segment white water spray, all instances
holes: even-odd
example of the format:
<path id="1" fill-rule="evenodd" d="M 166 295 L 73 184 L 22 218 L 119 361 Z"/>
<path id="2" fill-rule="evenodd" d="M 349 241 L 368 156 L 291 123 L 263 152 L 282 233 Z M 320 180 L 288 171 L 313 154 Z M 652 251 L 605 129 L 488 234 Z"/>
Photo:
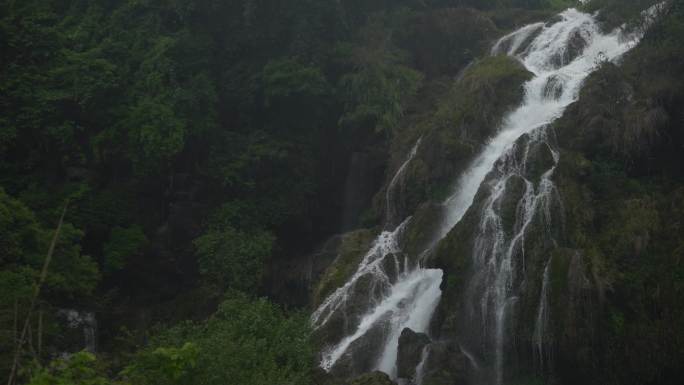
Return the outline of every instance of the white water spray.
<path id="1" fill-rule="evenodd" d="M 493 383 L 503 384 L 505 347 L 508 339 L 507 328 L 526 278 L 525 273 L 525 237 L 532 220 L 540 220 L 544 231 L 548 232 L 551 227 L 551 204 L 560 202 L 556 189 L 551 179 L 559 159 L 559 155 L 548 136 L 547 125 L 562 115 L 566 107 L 577 99 L 583 81 L 603 61 L 614 61 L 636 45 L 641 36 L 626 36 L 621 28 L 608 34 L 602 34 L 593 16 L 571 9 L 560 14 L 561 20 L 551 25 L 537 24 L 525 27 L 501 39 L 493 48 L 493 54 L 506 54 L 517 57 L 534 76 L 525 86 L 524 103 L 508 116 L 500 132 L 488 145 L 459 183 L 459 205 L 471 200 L 493 166 L 492 174 L 485 184 L 486 197 L 482 206 L 479 228 L 475 239 L 473 254 L 474 273 L 469 288 L 471 308 L 480 308 L 472 316 L 474 322 L 482 325 L 481 344 L 493 354 Z M 522 183 L 524 187 L 523 195 L 518 198 L 513 231 L 504 227 L 503 201 L 509 193 L 509 183 Z M 550 152 L 552 160 L 537 182 L 529 174 L 529 158 L 532 147 Z M 548 285 L 543 282 L 540 296 L 539 315 L 534 330 L 545 331 L 548 308 L 545 304 Z M 463 213 L 454 209 L 444 228 L 448 228 L 462 217 Z M 537 346 L 543 346 L 544 333 L 535 336 Z M 538 235 L 550 239 L 551 233 Z M 515 142 L 524 135 L 524 141 Z"/>

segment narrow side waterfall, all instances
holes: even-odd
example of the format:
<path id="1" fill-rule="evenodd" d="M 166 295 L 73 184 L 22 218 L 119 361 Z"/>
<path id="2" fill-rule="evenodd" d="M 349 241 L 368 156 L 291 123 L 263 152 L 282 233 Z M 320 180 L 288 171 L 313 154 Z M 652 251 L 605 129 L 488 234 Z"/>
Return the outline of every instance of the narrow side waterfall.
<path id="1" fill-rule="evenodd" d="M 604 35 L 592 15 L 569 9 L 562 13 L 555 23 L 538 23 L 526 26 L 500 39 L 492 49 L 492 55 L 513 55 L 535 76 L 524 85 L 525 97 L 521 105 L 507 115 L 498 131 L 457 181 L 453 193 L 442 205 L 443 219 L 429 249 L 443 239 L 470 209 L 476 210 L 480 222 L 473 228 L 474 246 L 472 253 L 473 272 L 464 295 L 468 310 L 467 319 L 477 331 L 460 346 L 473 363 L 483 358 L 482 370 L 492 371 L 486 382 L 500 384 L 504 381 L 506 346 L 509 341 L 509 324 L 515 313 L 519 294 L 526 280 L 548 280 L 548 273 L 527 276 L 525 261 L 526 239 L 531 223 L 540 222 L 549 233 L 535 234 L 554 242 L 550 229 L 559 224 L 554 212 L 561 203 L 552 179 L 559 157 L 553 132 L 546 128 L 562 114 L 566 107 L 577 99 L 583 81 L 603 61 L 617 59 L 637 44 L 641 36 L 625 34 L 621 28 Z M 414 256 L 401 252 L 400 241 L 403 233 L 411 224 L 410 216 L 392 231 L 382 231 L 348 281 L 325 299 L 312 314 L 311 322 L 326 344 L 319 364 L 326 370 L 346 374 L 380 370 L 397 379 L 398 338 L 404 328 L 429 335 L 429 324 L 441 297 L 442 270 L 425 267 L 422 258 L 427 252 Z M 549 310 L 546 301 L 547 284 L 538 281 L 533 287 L 538 287 L 536 348 L 542 353 Z M 421 145 L 419 140 L 389 183 L 386 198 L 388 224 L 398 220 L 393 201 L 397 182 Z M 427 346 L 412 383 L 419 383 L 430 350 Z M 548 270 L 548 259 L 543 265 Z"/>
<path id="2" fill-rule="evenodd" d="M 403 176 L 406 168 L 415 156 L 421 143 L 422 139 L 420 137 L 410 151 L 408 156 L 398 169 L 388 185 L 385 196 L 386 226 L 392 226 L 396 220 L 398 214 L 395 199 L 397 193 L 396 189 L 398 184 Z"/>

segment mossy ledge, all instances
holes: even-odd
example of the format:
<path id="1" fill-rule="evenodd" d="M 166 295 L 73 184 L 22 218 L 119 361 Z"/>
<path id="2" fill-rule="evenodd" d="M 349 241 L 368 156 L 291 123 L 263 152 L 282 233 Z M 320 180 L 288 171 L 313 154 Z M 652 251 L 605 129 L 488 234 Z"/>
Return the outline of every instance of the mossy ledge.
<path id="1" fill-rule="evenodd" d="M 318 306 L 328 295 L 341 286 L 353 275 L 366 252 L 369 250 L 377 232 L 370 229 L 361 229 L 341 235 L 339 244 L 337 248 L 337 256 L 332 264 L 328 267 L 318 283 L 314 288 L 313 295 L 313 305 Z"/>

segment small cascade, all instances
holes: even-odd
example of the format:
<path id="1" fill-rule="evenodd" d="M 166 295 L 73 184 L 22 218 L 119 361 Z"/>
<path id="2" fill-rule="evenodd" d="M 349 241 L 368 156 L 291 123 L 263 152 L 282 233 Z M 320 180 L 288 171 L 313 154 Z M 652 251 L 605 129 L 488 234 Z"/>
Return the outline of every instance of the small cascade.
<path id="1" fill-rule="evenodd" d="M 63 336 L 65 338 L 73 338 L 73 343 L 68 344 L 74 346 L 69 348 L 76 351 L 83 349 L 94 354 L 97 349 L 97 321 L 94 313 L 90 312 L 80 311 L 72 309 L 60 309 L 58 314 L 65 322 L 68 329 L 72 331 Z"/>
<path id="2" fill-rule="evenodd" d="M 421 353 L 421 359 L 419 363 L 416 368 L 415 377 L 412 381 L 416 384 L 421 384 L 424 377 L 425 366 L 429 356 L 430 352 L 430 345 L 426 345 L 423 349 Z"/>
<path id="3" fill-rule="evenodd" d="M 312 324 L 315 329 L 324 326 L 337 311 L 344 311 L 346 306 L 354 296 L 354 289 L 359 282 L 369 277 L 373 283 L 373 290 L 369 291 L 367 301 L 369 305 L 373 305 L 386 294 L 391 284 L 390 277 L 385 270 L 382 264 L 386 257 L 399 252 L 398 238 L 411 218 L 408 218 L 393 231 L 384 231 L 376 238 L 371 249 L 367 252 L 353 276 L 341 287 L 337 289 L 321 303 L 311 317 Z M 395 260 L 394 266 L 398 265 Z"/>
<path id="4" fill-rule="evenodd" d="M 537 315 L 535 325 L 533 337 L 535 352 L 539 359 L 539 368 L 543 371 L 547 358 L 546 350 L 544 345 L 548 338 L 549 306 L 548 297 L 550 268 L 552 261 L 551 257 L 545 266 L 542 281 L 542 285 Z"/>
<path id="5" fill-rule="evenodd" d="M 482 326 L 483 343 L 493 351 L 498 384 L 502 382 L 504 347 L 507 337 L 507 323 L 518 300 L 517 289 L 525 277 L 525 239 L 528 229 L 535 220 L 543 222 L 538 228 L 544 230 L 552 228 L 551 207 L 559 198 L 551 179 L 559 154 L 550 147 L 546 129 L 541 127 L 525 135 L 500 158 L 486 184 L 489 194 L 481 209 L 482 214 L 474 244 L 473 257 L 475 272 L 469 291 L 470 306 L 475 310 L 472 321 L 478 321 Z M 541 162 L 545 160 L 550 164 L 536 181 L 532 161 Z M 548 239 L 552 234 L 536 234 Z M 547 154 L 546 160 L 539 154 Z"/>
<path id="6" fill-rule="evenodd" d="M 393 225 L 397 219 L 398 212 L 395 202 L 397 184 L 403 176 L 406 168 L 415 156 L 423 138 L 419 138 L 410 151 L 409 155 L 398 169 L 388 185 L 385 196 L 386 212 L 386 227 Z"/>
<path id="7" fill-rule="evenodd" d="M 506 354 L 512 343 L 510 334 L 522 307 L 520 303 L 527 295 L 528 288 L 540 286 L 534 343 L 541 356 L 548 334 L 548 278 L 549 260 L 541 261 L 541 266 L 526 266 L 526 238 L 554 245 L 551 229 L 560 227 L 556 213 L 562 213 L 562 204 L 552 179 L 559 157 L 548 125 L 561 115 L 566 107 L 577 99 L 582 83 L 601 60 L 616 60 L 637 44 L 640 36 L 627 36 L 621 28 L 608 34 L 602 34 L 593 16 L 570 9 L 560 14 L 561 20 L 553 24 L 537 24 L 525 27 L 501 39 L 491 51 L 495 54 L 505 53 L 519 59 L 535 76 L 525 86 L 525 99 L 522 105 L 508 116 L 498 136 L 493 139 L 471 169 L 468 179 L 493 165 L 491 173 L 484 180 L 477 209 L 480 220 L 476 232 L 472 254 L 474 269 L 466 295 L 470 314 L 466 323 L 480 326 L 471 339 L 471 347 L 487 358 L 493 370 L 488 382 L 503 384 L 506 363 Z M 533 227 L 534 235 L 528 234 Z"/>

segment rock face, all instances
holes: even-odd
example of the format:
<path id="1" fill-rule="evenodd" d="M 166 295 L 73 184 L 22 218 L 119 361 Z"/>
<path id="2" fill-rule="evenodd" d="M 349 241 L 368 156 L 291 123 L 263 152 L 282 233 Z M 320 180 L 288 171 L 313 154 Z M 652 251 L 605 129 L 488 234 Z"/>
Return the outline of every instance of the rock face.
<path id="1" fill-rule="evenodd" d="M 449 88 L 429 118 L 424 123 L 422 139 L 415 156 L 407 166 L 396 188 L 397 192 L 394 202 L 397 218 L 404 218 L 413 214 L 420 205 L 429 202 L 439 202 L 447 197 L 452 187 L 451 184 L 464 169 L 485 143 L 508 111 L 523 100 L 524 94 L 523 83 L 533 76 L 517 60 L 503 56 L 481 59 L 464 70 L 462 77 Z M 392 151 L 402 155 L 394 155 L 398 159 L 404 159 L 410 146 L 397 146 Z M 377 210 L 386 201 L 384 189 L 375 198 Z"/>
<path id="2" fill-rule="evenodd" d="M 426 345 L 430 343 L 429 337 L 423 333 L 417 333 L 409 328 L 405 328 L 400 335 L 397 361 L 398 375 L 401 378 L 410 379 L 415 377 L 416 368 L 422 359 L 423 351 Z"/>
<path id="3" fill-rule="evenodd" d="M 581 55 L 584 49 L 588 45 L 587 38 L 580 29 L 572 32 L 568 39 L 568 44 L 566 50 L 552 58 L 552 63 L 558 66 L 561 66 L 569 63 L 580 55 Z"/>
<path id="4" fill-rule="evenodd" d="M 457 344 L 453 342 L 438 342 L 430 345 L 426 361 L 422 370 L 421 385 L 441 385 L 445 384 L 454 385 L 467 385 L 469 381 L 472 366 Z"/>
<path id="5" fill-rule="evenodd" d="M 620 68 L 609 62 L 587 80 L 579 100 L 566 109 L 564 116 L 545 129 L 543 138 L 523 134 L 510 156 L 497 163 L 459 224 L 427 256 L 426 265 L 444 270 L 441 301 L 430 328 L 436 340 L 432 343 L 426 335 L 405 328 L 399 338 L 397 365 L 399 381 L 411 384 L 419 377 L 421 385 L 444 385 L 505 383 L 602 384 L 674 383 L 671 375 L 681 373 L 682 334 L 676 326 L 684 320 L 681 302 L 681 258 L 673 255 L 684 249 L 679 221 L 671 226 L 671 217 L 684 218 L 684 186 L 648 181 L 655 166 L 667 177 L 682 177 L 682 149 L 681 89 L 672 92 L 677 102 L 655 102 L 646 85 L 657 79 L 667 85 L 669 79 L 656 70 L 645 73 L 637 67 L 652 58 L 641 61 L 626 55 Z M 462 171 L 460 167 L 490 132 L 479 128 L 486 118 L 463 124 L 462 117 L 479 118 L 463 111 L 440 115 L 444 125 L 436 123 L 425 132 L 416 159 L 407 167 L 401 214 L 413 214 L 412 225 L 401 240 L 402 250 L 412 254 L 423 249 L 432 224 L 439 222 L 436 186 Z M 486 281 L 488 270 L 479 260 L 493 244 L 500 247 L 496 254 L 514 261 L 502 289 L 516 288 L 501 304 L 484 300 L 498 293 L 484 290 L 499 283 Z M 551 59 L 558 65 L 573 60 L 586 49 L 587 39 L 578 31 L 569 36 L 567 49 Z M 558 100 L 566 91 L 563 77 L 550 76 L 541 93 L 549 100 Z M 493 304 L 501 307 L 505 320 L 498 331 L 493 326 L 496 320 Z M 368 361 L 372 342 L 354 347 Z M 346 373 L 368 370 L 370 366 L 345 366 Z M 503 376 L 499 382 L 491 374 L 498 365 Z M 499 332 L 507 337 L 500 341 L 488 340 Z M 493 184 L 503 174 L 509 175 L 505 183 Z M 382 330 L 372 330 L 374 340 L 381 339 Z M 468 279 L 483 270 L 482 279 Z M 475 92 L 473 96 L 476 105 L 482 103 Z M 469 150 L 464 144 L 468 140 L 474 143 Z M 666 136 L 674 143 L 664 143 Z"/>
<path id="6" fill-rule="evenodd" d="M 326 243 L 321 252 L 317 253 L 311 258 L 312 266 L 317 274 L 308 277 L 310 283 L 316 282 L 316 286 L 313 289 L 313 301 L 315 306 L 319 305 L 322 300 L 339 286 L 343 285 L 346 280 L 353 274 L 364 255 L 370 249 L 375 233 L 371 230 L 362 229 L 350 232 L 334 237 Z"/>
<path id="7" fill-rule="evenodd" d="M 450 97 L 439 110 L 416 150 L 416 157 L 406 164 L 405 172 L 400 179 L 389 178 L 388 183 L 396 179 L 398 192 L 389 199 L 382 191 L 379 201 L 385 202 L 392 201 L 398 221 L 412 213 L 409 230 L 384 231 L 372 247 L 360 239 L 373 240 L 352 232 L 337 241 L 337 256 L 320 280 L 314 291 L 313 305 L 317 308 L 312 317 L 315 339 L 322 347 L 321 360 L 335 377 L 350 378 L 375 368 L 383 341 L 387 340 L 390 321 L 379 317 L 376 326 L 364 331 L 363 337 L 350 341 L 344 340 L 358 332 L 361 318 L 382 300 L 399 275 L 406 272 L 423 257 L 422 253 L 435 241 L 434 236 L 442 222 L 441 203 L 451 188 L 449 181 L 464 168 L 479 146 L 483 145 L 506 111 L 523 98 L 522 84 L 531 76 L 516 60 L 504 57 L 487 58 L 472 66 L 454 86 Z M 425 335 L 411 335 L 407 331 L 402 342 L 400 375 L 410 379 L 416 375 L 416 368 L 421 361 L 423 349 L 429 341 Z M 375 249 L 377 244 L 386 246 L 365 255 L 361 252 Z M 461 104 L 466 107 L 454 110 L 454 106 Z M 373 256 L 381 251 L 383 256 L 377 258 Z M 356 274 L 362 260 L 364 267 Z M 407 159 L 405 154 L 395 159 Z"/>
<path id="8" fill-rule="evenodd" d="M 356 263 L 369 248 L 374 235 L 373 230 L 361 229 L 332 236 L 321 245 L 312 253 L 289 259 L 279 259 L 274 262 L 271 268 L 269 281 L 271 296 L 280 302 L 303 307 L 309 305 L 312 298 L 316 306 L 323 298 L 343 282 L 352 273 Z"/>
<path id="9" fill-rule="evenodd" d="M 312 377 L 313 385 L 398 385 L 394 382 L 393 382 L 387 374 L 377 371 L 364 374 L 351 380 L 343 380 L 330 374 L 325 372 L 323 369 L 319 368 L 315 369 Z"/>
<path id="10" fill-rule="evenodd" d="M 351 156 L 348 168 L 348 172 L 345 183 L 343 206 L 343 213 L 341 226 L 343 231 L 349 231 L 357 226 L 362 213 L 366 209 L 371 205 L 374 193 L 380 188 L 384 169 L 384 163 L 383 154 L 376 151 L 366 151 L 364 152 L 354 152 Z"/>
<path id="11" fill-rule="evenodd" d="M 331 369 L 330 373 L 340 378 L 351 378 L 372 371 L 375 367 L 377 357 L 380 355 L 384 340 L 386 339 L 388 330 L 386 323 L 380 323 L 366 333 L 364 338 L 360 338 L 354 341 Z"/>
<path id="12" fill-rule="evenodd" d="M 380 372 L 374 372 L 365 374 L 351 381 L 348 385 L 396 385 L 396 383 L 392 381 L 388 375 L 384 373 Z"/>

